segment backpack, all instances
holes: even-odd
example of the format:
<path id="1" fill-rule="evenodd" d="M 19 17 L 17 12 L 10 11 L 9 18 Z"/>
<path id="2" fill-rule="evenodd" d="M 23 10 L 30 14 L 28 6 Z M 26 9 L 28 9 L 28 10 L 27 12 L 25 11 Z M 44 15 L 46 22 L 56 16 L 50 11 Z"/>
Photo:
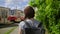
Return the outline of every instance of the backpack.
<path id="1" fill-rule="evenodd" d="M 46 29 L 42 28 L 43 27 L 41 22 L 40 24 L 39 24 L 37 28 L 35 28 L 31 27 L 29 23 L 25 21 L 25 24 L 30 28 L 25 28 L 25 34 L 45 34 L 45 30 Z"/>

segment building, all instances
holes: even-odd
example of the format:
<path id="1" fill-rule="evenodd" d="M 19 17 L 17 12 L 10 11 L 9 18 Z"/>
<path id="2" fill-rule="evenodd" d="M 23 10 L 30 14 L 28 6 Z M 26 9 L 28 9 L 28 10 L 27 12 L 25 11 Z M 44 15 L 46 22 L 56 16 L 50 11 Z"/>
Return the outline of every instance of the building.
<path id="1" fill-rule="evenodd" d="M 10 10 L 9 15 L 13 15 L 18 17 L 19 16 L 23 14 L 23 11 L 16 9 L 12 9 L 14 10 Z"/>
<path id="2" fill-rule="evenodd" d="M 16 9 L 11 10 L 10 8 L 2 7 L 0 7 L 0 25 L 1 23 L 6 24 L 10 23 L 10 20 L 9 22 L 8 17 L 12 15 L 12 16 L 17 17 L 17 20 L 15 21 L 20 21 L 20 16 L 24 15 L 23 14 L 23 11 Z"/>
<path id="3" fill-rule="evenodd" d="M 0 16 L 3 18 L 8 16 L 9 14 L 10 9 L 5 7 L 0 7 Z"/>
<path id="4" fill-rule="evenodd" d="M 6 23 L 7 22 L 7 18 L 9 14 L 10 8 L 2 7 L 0 7 L 0 23 Z"/>
<path id="5" fill-rule="evenodd" d="M 12 18 L 14 20 L 12 21 L 20 22 L 21 21 L 20 18 L 23 14 L 23 11 L 16 9 L 14 9 L 9 12 L 10 14 L 9 13 L 10 19 L 9 18 L 10 22 Z M 18 18 L 16 20 L 11 17 Z"/>

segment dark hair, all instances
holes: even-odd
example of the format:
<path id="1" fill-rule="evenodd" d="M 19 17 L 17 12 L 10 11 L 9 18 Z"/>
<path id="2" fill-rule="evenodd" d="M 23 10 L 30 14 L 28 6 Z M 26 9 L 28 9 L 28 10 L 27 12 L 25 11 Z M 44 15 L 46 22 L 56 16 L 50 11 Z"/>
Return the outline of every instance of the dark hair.
<path id="1" fill-rule="evenodd" d="M 29 19 L 34 17 L 35 12 L 33 8 L 31 6 L 27 6 L 24 10 L 25 16 L 25 18 L 29 18 Z"/>

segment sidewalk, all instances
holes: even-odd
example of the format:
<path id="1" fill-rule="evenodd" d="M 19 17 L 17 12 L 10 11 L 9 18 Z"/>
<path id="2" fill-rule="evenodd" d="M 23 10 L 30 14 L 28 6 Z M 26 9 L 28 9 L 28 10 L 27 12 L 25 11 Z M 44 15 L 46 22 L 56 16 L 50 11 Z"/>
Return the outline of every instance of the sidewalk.
<path id="1" fill-rule="evenodd" d="M 6 28 L 0 28 L 0 34 L 4 34 L 13 28 L 15 27 L 8 27 Z"/>
<path id="2" fill-rule="evenodd" d="M 10 33 L 11 34 L 18 34 L 18 27 L 15 29 L 13 29 L 15 30 Z"/>
<path id="3" fill-rule="evenodd" d="M 12 29 L 19 26 L 17 25 L 20 23 L 17 23 L 13 24 L 0 24 L 0 34 L 4 34 L 8 32 Z M 12 31 L 13 32 L 15 29 Z M 17 30 L 18 30 L 18 29 L 17 28 Z"/>

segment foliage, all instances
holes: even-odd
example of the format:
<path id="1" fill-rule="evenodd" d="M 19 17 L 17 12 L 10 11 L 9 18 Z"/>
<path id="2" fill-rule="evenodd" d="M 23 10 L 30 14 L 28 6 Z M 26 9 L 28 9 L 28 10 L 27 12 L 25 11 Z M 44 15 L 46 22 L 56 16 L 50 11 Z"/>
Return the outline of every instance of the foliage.
<path id="1" fill-rule="evenodd" d="M 43 23 L 48 30 L 49 32 L 49 34 L 59 34 L 60 30 L 60 9 L 59 11 L 60 7 L 60 0 L 31 0 L 29 4 L 31 5 L 29 6 L 31 6 L 38 9 L 36 12 L 36 19 L 43 22 Z"/>

